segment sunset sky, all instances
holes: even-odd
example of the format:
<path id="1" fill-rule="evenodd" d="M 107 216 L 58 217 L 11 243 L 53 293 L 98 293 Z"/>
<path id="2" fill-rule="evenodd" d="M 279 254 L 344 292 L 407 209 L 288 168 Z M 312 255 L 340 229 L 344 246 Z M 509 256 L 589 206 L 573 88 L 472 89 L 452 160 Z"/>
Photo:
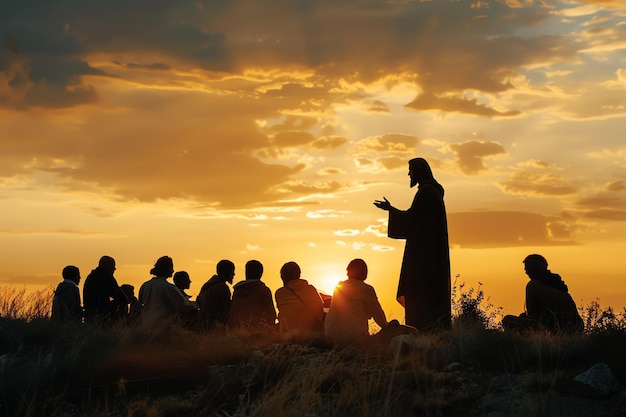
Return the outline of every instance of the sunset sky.
<path id="1" fill-rule="evenodd" d="M 304 279 L 330 294 L 352 258 L 363 258 L 370 267 L 369 279 L 390 319 L 404 316 L 395 298 L 404 241 L 386 238 L 387 213 L 371 204 L 385 195 L 397 208 L 408 209 L 416 190 L 408 187 L 407 160 L 419 156 L 426 158 L 446 192 L 453 281 L 484 289 L 493 304 L 513 315 L 523 311 L 526 278 L 521 260 L 530 253 L 543 253 L 552 271 L 561 274 L 579 306 L 596 300 L 619 309 L 626 305 L 625 260 L 626 235 L 626 4 L 624 0 L 381 1 L 361 0 L 43 1 L 1 1 L 0 7 L 0 286 L 17 285 L 37 290 L 58 283 L 63 266 L 76 264 L 85 278 L 103 254 L 116 258 L 118 282 L 139 286 L 150 277 L 149 270 L 159 256 L 171 255 L 176 270 L 188 270 L 192 281 L 190 293 L 195 295 L 224 257 L 236 263 L 235 282 L 244 278 L 245 261 L 258 258 L 265 266 L 264 279 L 273 292 L 282 285 L 277 271 L 290 260 L 300 263 Z"/>

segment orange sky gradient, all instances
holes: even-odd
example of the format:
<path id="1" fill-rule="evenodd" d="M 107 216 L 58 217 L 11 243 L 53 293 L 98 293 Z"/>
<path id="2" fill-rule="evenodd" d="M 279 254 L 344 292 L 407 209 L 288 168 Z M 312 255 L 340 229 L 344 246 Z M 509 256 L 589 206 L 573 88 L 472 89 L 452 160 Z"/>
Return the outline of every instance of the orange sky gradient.
<path id="1" fill-rule="evenodd" d="M 245 261 L 258 258 L 265 266 L 264 280 L 274 292 L 281 284 L 278 272 L 283 263 L 294 260 L 302 266 L 303 278 L 329 294 L 352 258 L 363 258 L 370 267 L 369 277 L 389 318 L 404 317 L 395 297 L 404 241 L 386 238 L 386 214 L 371 203 L 385 195 L 398 208 L 408 209 L 416 190 L 408 188 L 407 161 L 416 156 L 427 158 L 446 193 L 453 281 L 477 288 L 479 281 L 492 303 L 512 315 L 522 311 L 526 280 L 521 260 L 530 253 L 543 253 L 552 271 L 561 274 L 579 306 L 596 300 L 620 310 L 626 305 L 623 262 L 626 237 L 626 5 L 625 1 L 346 1 L 163 1 L 55 2 L 42 1 L 0 3 L 0 219 L 0 286 L 15 285 L 38 289 L 58 283 L 64 265 L 78 265 L 84 279 L 103 254 L 118 260 L 117 282 L 142 285 L 157 257 L 171 255 L 176 269 L 190 272 L 193 295 L 214 272 L 217 261 L 226 258 L 236 263 L 235 282 L 244 278 Z"/>

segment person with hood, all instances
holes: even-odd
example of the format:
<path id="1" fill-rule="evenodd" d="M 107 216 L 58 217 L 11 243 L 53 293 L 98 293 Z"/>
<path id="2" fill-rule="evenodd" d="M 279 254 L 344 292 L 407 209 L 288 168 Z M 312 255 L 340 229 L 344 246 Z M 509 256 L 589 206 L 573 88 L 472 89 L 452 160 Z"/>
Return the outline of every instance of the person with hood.
<path id="1" fill-rule="evenodd" d="M 167 281 L 167 278 L 171 277 L 174 271 L 172 258 L 168 256 L 163 256 L 157 260 L 150 272 L 153 277 L 140 286 L 138 301 L 141 307 L 141 315 L 143 328 L 153 328 L 168 322 L 178 322 L 193 308 L 187 298 L 182 295 L 176 286 Z"/>
<path id="2" fill-rule="evenodd" d="M 227 282 L 232 284 L 235 273 L 235 266 L 232 261 L 223 259 L 218 262 L 216 268 L 216 274 L 211 277 L 202 287 L 196 299 L 200 314 L 201 329 L 206 330 L 214 330 L 218 326 L 227 326 L 231 308 L 231 292 Z"/>
<path id="3" fill-rule="evenodd" d="M 56 322 L 82 322 L 83 312 L 81 305 L 80 294 L 78 286 L 81 278 L 79 269 L 76 266 L 68 265 L 62 271 L 63 282 L 59 283 L 54 293 L 52 308 L 51 319 Z"/>
<path id="4" fill-rule="evenodd" d="M 352 343 L 365 340 L 369 335 L 368 321 L 371 317 L 383 330 L 387 325 L 386 316 L 379 302 L 374 288 L 364 282 L 367 278 L 368 270 L 367 265 L 364 260 L 358 258 L 351 261 L 346 268 L 348 279 L 339 283 L 335 289 L 331 301 L 329 310 L 324 323 L 326 338 L 336 343 Z"/>
<path id="5" fill-rule="evenodd" d="M 124 293 L 120 288 L 113 274 L 116 269 L 116 262 L 111 256 L 102 256 L 99 261 L 98 267 L 91 271 L 85 281 L 83 288 L 83 298 L 86 322 L 93 322 L 101 324 L 112 322 L 122 318 L 127 314 L 128 306 L 128 302 Z"/>
<path id="6" fill-rule="evenodd" d="M 323 301 L 317 289 L 305 280 L 301 278 L 301 270 L 298 264 L 292 261 L 284 264 L 281 269 L 280 273 L 284 286 L 278 289 L 275 294 L 276 303 L 279 313 L 278 312 L 279 329 L 281 333 L 291 332 L 292 333 L 299 333 L 305 336 L 323 334 L 324 330 L 323 319 Z"/>
<path id="7" fill-rule="evenodd" d="M 558 274 L 552 273 L 548 268 L 548 261 L 540 254 L 530 254 L 523 261 L 526 273 L 530 279 L 526 286 L 526 296 L 525 301 L 526 311 L 518 316 L 508 315 L 503 318 L 502 324 L 505 330 L 545 329 L 551 332 L 563 331 L 568 332 L 583 331 L 584 323 L 578 312 L 576 305 L 568 291 L 568 287 Z"/>
<path id="8" fill-rule="evenodd" d="M 245 266 L 245 280 L 241 281 L 234 285 L 233 290 L 231 309 L 228 324 L 230 328 L 241 328 L 249 330 L 273 330 L 275 325 L 276 317 L 276 312 L 273 301 L 271 290 L 261 280 L 263 273 L 263 264 L 257 260 L 249 260 Z"/>
<path id="9" fill-rule="evenodd" d="M 406 240 L 398 287 L 397 300 L 405 309 L 405 324 L 414 327 L 420 331 L 428 331 L 451 328 L 451 294 L 449 246 L 446 210 L 444 202 L 444 189 L 435 179 L 427 161 L 422 158 L 414 158 L 409 161 L 410 188 L 418 184 L 417 192 L 409 209 L 405 211 L 394 208 L 386 198 L 374 201 L 375 206 L 388 212 L 388 237 Z"/>

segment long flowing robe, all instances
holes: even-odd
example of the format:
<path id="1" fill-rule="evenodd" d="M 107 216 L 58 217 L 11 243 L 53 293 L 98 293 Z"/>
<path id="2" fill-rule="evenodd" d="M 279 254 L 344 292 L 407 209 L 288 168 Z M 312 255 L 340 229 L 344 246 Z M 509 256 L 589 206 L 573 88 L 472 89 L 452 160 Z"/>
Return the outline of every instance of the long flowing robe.
<path id="1" fill-rule="evenodd" d="M 551 331 L 582 331 L 584 328 L 584 323 L 578 312 L 577 306 L 565 286 L 565 290 L 558 289 L 537 279 L 531 279 L 526 286 L 526 312 L 528 317 L 533 320 L 533 324 L 547 329 Z M 548 270 L 546 273 L 556 277 L 560 282 L 560 276 L 551 273 Z"/>
<path id="2" fill-rule="evenodd" d="M 273 330 L 276 319 L 276 311 L 274 304 L 271 290 L 262 281 L 258 280 L 247 280 L 241 281 L 234 285 L 228 326 L 232 328 L 242 328 L 250 330 Z"/>
<path id="3" fill-rule="evenodd" d="M 399 300 L 404 299 L 406 324 L 424 331 L 449 328 L 451 324 L 451 299 L 450 264 L 446 210 L 443 198 L 444 190 L 436 181 L 421 182 L 410 208 L 406 211 L 391 209 L 389 213 L 388 236 L 394 238 L 406 239 L 397 295 Z"/>
<path id="4" fill-rule="evenodd" d="M 214 274 L 208 281 L 204 283 L 196 299 L 199 310 L 201 320 L 205 329 L 210 330 L 214 329 L 218 323 L 225 325 L 228 323 L 231 307 L 231 292 L 229 287 L 226 282 L 225 278 Z"/>

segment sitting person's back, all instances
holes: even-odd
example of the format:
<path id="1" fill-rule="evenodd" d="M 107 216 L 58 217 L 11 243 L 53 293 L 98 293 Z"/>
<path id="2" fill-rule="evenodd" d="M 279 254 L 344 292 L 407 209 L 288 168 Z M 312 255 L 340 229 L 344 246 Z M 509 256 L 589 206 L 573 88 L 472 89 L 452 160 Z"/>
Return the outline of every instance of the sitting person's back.
<path id="1" fill-rule="evenodd" d="M 52 306 L 52 313 L 51 317 L 54 322 L 76 322 L 80 323 L 82 321 L 83 313 L 80 303 L 80 294 L 78 286 L 81 278 L 79 269 L 73 265 L 69 265 L 64 268 L 62 272 L 63 281 L 59 283 L 55 291 Z"/>
<path id="2" fill-rule="evenodd" d="M 234 263 L 228 260 L 220 260 L 216 266 L 216 274 L 211 277 L 208 281 L 204 283 L 196 299 L 196 302 L 200 312 L 201 330 L 212 330 L 227 325 L 229 318 L 231 307 L 231 293 L 227 283 L 232 283 L 235 273 L 235 267 Z"/>
<path id="3" fill-rule="evenodd" d="M 530 279 L 526 287 L 526 311 L 519 316 L 506 315 L 502 322 L 504 329 L 517 329 L 540 328 L 552 331 L 583 331 L 584 325 L 574 301 L 568 292 L 568 288 L 559 275 L 547 270 L 548 264 L 544 257 L 533 253 L 524 259 L 525 271 Z"/>
<path id="4" fill-rule="evenodd" d="M 189 302 L 179 291 L 175 286 L 167 281 L 167 278 L 172 276 L 174 271 L 172 258 L 166 256 L 159 258 L 150 272 L 154 276 L 140 287 L 138 301 L 141 306 L 142 325 L 146 328 L 153 328 L 168 322 L 173 322 L 180 324 L 180 319 L 186 312 L 194 309 Z"/>
<path id="5" fill-rule="evenodd" d="M 252 260 L 246 263 L 246 280 L 239 282 L 233 287 L 233 291 L 230 314 L 228 323 L 230 328 L 241 328 L 249 330 L 273 330 L 276 317 L 276 313 L 270 289 L 261 280 L 263 272 L 263 266 L 258 260 Z"/>
<path id="6" fill-rule="evenodd" d="M 334 291 L 329 310 L 324 323 L 326 337 L 332 341 L 342 343 L 353 342 L 365 339 L 369 334 L 368 320 L 372 317 L 381 328 L 387 327 L 386 316 L 377 298 L 374 288 L 363 281 L 367 278 L 367 264 L 361 259 L 355 259 L 349 263 L 347 270 L 348 279 L 339 283 Z"/>
<path id="7" fill-rule="evenodd" d="M 85 322 L 101 324 L 110 324 L 119 319 L 123 318 L 126 313 L 128 302 L 124 294 L 120 288 L 114 275 L 116 268 L 116 262 L 111 256 L 102 256 L 99 261 L 98 266 L 86 277 L 83 287 L 83 298 Z"/>
<path id="8" fill-rule="evenodd" d="M 577 310 L 576 304 L 567 290 L 558 289 L 544 282 L 532 278 L 526 287 L 526 311 L 528 316 L 540 326 L 552 330 L 575 331 L 583 330 L 583 322 Z"/>
<path id="9" fill-rule="evenodd" d="M 284 286 L 278 289 L 275 295 L 277 307 L 279 311 L 278 318 L 279 322 L 280 332 L 319 333 L 321 334 L 324 330 L 323 325 L 323 302 L 317 290 L 305 280 L 300 278 L 300 267 L 294 262 L 289 262 L 282 266 L 280 271 Z"/>

